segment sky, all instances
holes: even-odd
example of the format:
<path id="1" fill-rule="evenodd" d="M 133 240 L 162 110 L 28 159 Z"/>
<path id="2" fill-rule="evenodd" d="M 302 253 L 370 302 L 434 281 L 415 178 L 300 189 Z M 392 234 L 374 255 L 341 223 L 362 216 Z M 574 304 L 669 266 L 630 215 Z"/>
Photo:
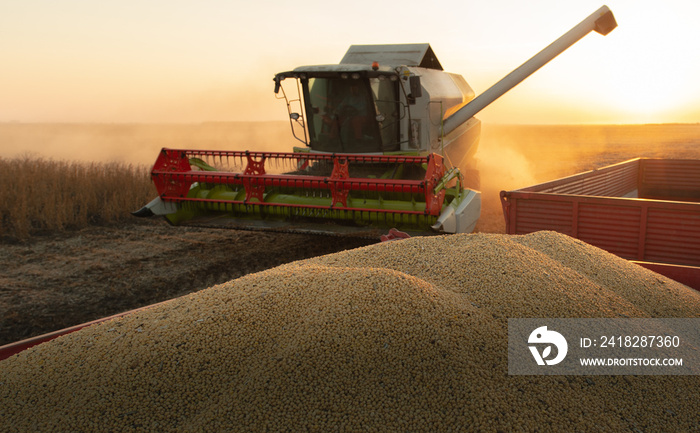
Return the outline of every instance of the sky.
<path id="1" fill-rule="evenodd" d="M 287 120 L 286 105 L 273 95 L 273 74 L 303 65 L 338 63 L 351 44 L 430 43 L 445 70 L 463 75 L 478 95 L 603 5 L 607 3 L 620 25 L 606 37 L 593 32 L 477 115 L 482 121 L 497 124 L 539 124 L 700 122 L 700 28 L 695 21 L 700 17 L 699 0 L 596 0 L 487 0 L 378 2 L 374 0 L 344 2 L 318 1 L 128 0 L 0 0 L 0 122 L 182 122 Z"/>

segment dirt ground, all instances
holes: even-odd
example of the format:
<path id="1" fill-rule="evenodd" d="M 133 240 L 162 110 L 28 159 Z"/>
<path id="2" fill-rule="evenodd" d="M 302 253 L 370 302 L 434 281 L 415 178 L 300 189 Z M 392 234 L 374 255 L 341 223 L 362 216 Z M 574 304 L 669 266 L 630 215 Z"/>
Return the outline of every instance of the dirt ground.
<path id="1" fill-rule="evenodd" d="M 212 229 L 171 227 L 161 219 L 115 227 L 92 227 L 79 231 L 34 237 L 25 244 L 0 244 L 0 321 L 0 345 L 71 326 L 176 297 L 242 276 L 288 262 L 366 245 L 373 241 L 364 239 Z"/>
<path id="2" fill-rule="evenodd" d="M 76 232 L 56 233 L 34 237 L 24 244 L 0 243 L 0 345 L 104 317 L 172 298 L 288 262 L 367 245 L 374 241 L 364 239 L 212 229 L 171 227 L 162 220 L 137 221 L 118 227 L 92 227 Z M 507 127 L 485 130 L 479 154 L 483 198 L 482 211 L 477 232 L 504 232 L 504 224 L 498 194 L 499 189 L 515 189 L 636 157 L 700 158 L 700 125 L 641 125 L 637 126 L 525 127 Z"/>

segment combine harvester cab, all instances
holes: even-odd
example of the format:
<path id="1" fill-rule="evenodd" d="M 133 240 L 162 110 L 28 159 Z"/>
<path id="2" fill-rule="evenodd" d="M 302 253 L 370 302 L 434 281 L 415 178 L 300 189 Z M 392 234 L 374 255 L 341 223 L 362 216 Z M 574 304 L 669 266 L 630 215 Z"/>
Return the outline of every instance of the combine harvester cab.
<path id="1" fill-rule="evenodd" d="M 609 9 L 605 5 L 478 97 L 462 76 L 445 72 L 429 44 L 375 45 L 352 45 L 339 64 L 308 66 L 277 74 L 274 78 L 274 92 L 286 101 L 293 135 L 305 145 L 287 153 L 274 152 L 162 149 L 151 174 L 160 196 L 133 215 L 139 216 L 163 215 L 173 225 L 187 224 L 235 228 L 352 235 L 376 237 L 393 228 L 413 234 L 467 233 L 473 231 L 480 215 L 481 197 L 475 160 L 480 134 L 480 121 L 473 116 L 591 31 L 606 34 L 618 25 Z M 288 96 L 282 84 L 294 82 L 295 94 Z"/>

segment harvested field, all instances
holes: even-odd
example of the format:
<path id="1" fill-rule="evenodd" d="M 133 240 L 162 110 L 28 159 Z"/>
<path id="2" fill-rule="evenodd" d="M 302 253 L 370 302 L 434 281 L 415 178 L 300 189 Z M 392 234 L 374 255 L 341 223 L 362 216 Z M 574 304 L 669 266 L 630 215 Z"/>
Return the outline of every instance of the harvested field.
<path id="1" fill-rule="evenodd" d="M 49 430 L 196 431 L 572 431 L 697 431 L 700 427 L 697 410 L 700 376 L 668 376 L 532 377 L 507 375 L 507 318 L 520 317 L 700 317 L 700 293 L 574 239 L 550 231 L 521 236 L 482 234 L 412 239 L 375 245 L 297 262 L 234 280 L 132 315 L 73 333 L 26 351 L 2 363 L 0 397 L 10 416 L 2 418 L 5 431 Z"/>
<path id="2" fill-rule="evenodd" d="M 4 270 L 0 276 L 0 345 L 90 321 L 193 292 L 225 281 L 292 261 L 366 245 L 372 242 L 364 239 L 324 237 L 295 234 L 281 234 L 195 228 L 173 228 L 161 220 L 147 221 L 138 223 L 86 228 L 80 230 L 34 237 L 22 243 L 0 245 L 0 265 Z"/>

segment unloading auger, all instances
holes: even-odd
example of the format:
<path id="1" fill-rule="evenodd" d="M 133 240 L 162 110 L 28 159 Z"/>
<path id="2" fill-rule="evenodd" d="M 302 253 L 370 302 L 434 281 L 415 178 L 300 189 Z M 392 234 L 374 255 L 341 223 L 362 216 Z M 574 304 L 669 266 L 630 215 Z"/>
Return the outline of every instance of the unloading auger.
<path id="1" fill-rule="evenodd" d="M 566 49 L 592 31 L 605 35 L 618 26 L 612 12 L 603 6 L 536 55 L 477 97 L 462 76 L 445 72 L 429 44 L 352 45 L 339 64 L 308 66 L 277 74 L 274 78 L 274 92 L 286 102 L 293 134 L 305 147 L 294 147 L 292 152 L 217 151 L 162 149 L 151 175 L 160 196 L 133 214 L 139 216 L 162 215 L 171 223 L 251 229 L 375 236 L 394 228 L 413 234 L 464 233 L 473 231 L 480 215 L 481 200 L 474 156 L 478 146 L 481 126 L 476 114 Z M 288 96 L 283 85 L 284 80 L 294 80 L 296 94 Z"/>

